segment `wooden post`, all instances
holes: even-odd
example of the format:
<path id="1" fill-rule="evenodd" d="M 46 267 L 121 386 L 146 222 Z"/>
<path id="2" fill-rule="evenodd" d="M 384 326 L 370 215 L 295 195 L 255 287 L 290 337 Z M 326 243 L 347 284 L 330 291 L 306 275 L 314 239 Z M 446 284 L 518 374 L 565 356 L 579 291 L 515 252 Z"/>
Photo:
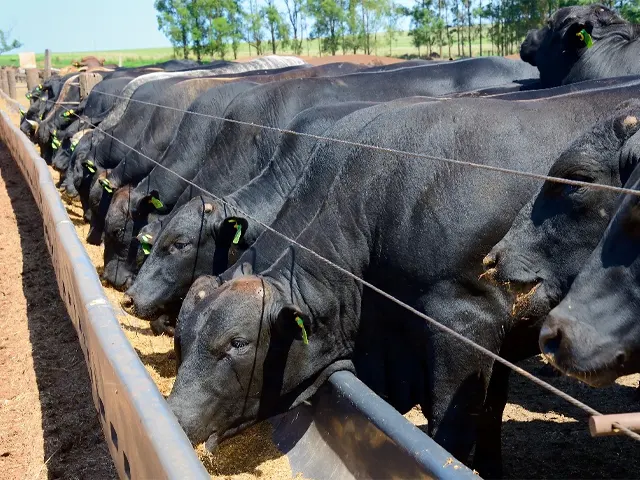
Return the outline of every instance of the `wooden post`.
<path id="1" fill-rule="evenodd" d="M 36 68 L 28 68 L 30 69 L 26 69 L 26 74 L 27 88 L 30 93 L 40 82 L 40 79 L 38 71 Z"/>
<path id="2" fill-rule="evenodd" d="M 7 70 L 6 68 L 2 68 L 1 70 L 0 68 L 0 88 L 4 93 L 8 95 L 9 93 Z"/>
<path id="3" fill-rule="evenodd" d="M 9 68 L 8 70 L 7 68 L 8 89 L 8 93 L 11 98 L 15 100 L 17 100 L 16 84 L 16 73 L 15 69 L 11 68 Z"/>
<path id="4" fill-rule="evenodd" d="M 98 73 L 94 72 L 84 72 L 79 75 L 80 100 L 82 100 L 88 96 L 94 86 L 102 80 L 102 76 Z"/>
<path id="5" fill-rule="evenodd" d="M 622 414 L 616 414 L 591 416 L 589 420 L 589 428 L 590 432 L 593 437 L 615 435 L 622 435 L 622 432 L 613 425 L 615 424 L 620 425 L 636 432 L 640 431 L 640 413 L 626 413 Z"/>
<path id="6" fill-rule="evenodd" d="M 44 68 L 44 76 L 43 76 L 45 81 L 49 79 L 51 75 L 51 53 L 49 49 L 45 49 Z"/>

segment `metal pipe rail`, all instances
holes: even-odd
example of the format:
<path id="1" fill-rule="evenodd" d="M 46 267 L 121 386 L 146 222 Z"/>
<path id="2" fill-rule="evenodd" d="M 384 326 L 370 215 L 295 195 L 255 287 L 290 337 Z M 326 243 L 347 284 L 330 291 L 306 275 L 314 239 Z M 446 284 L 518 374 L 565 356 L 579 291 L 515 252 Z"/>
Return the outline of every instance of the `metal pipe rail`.
<path id="1" fill-rule="evenodd" d="M 45 239 L 53 263 L 60 292 L 78 335 L 91 379 L 93 398 L 109 448 L 120 477 L 124 479 L 161 478 L 209 478 L 190 443 L 121 329 L 114 310 L 105 296 L 97 274 L 68 216 L 45 163 L 26 136 L 0 110 L 0 138 L 8 148 L 27 182 L 43 217 Z M 455 459 L 445 450 L 406 419 L 349 372 L 337 372 L 331 376 L 327 384 L 311 402 L 272 419 L 274 443 L 289 459 L 293 473 L 301 472 L 305 478 L 330 479 L 369 478 L 435 478 L 450 479 L 479 478 L 476 474 Z M 18 105 L 0 92 L 7 104 Z"/>

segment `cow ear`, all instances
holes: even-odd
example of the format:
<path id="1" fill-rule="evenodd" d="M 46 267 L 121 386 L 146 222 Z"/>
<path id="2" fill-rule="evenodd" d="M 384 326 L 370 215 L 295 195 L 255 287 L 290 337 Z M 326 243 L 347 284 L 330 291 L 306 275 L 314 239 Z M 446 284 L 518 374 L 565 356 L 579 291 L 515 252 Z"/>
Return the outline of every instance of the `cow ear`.
<path id="1" fill-rule="evenodd" d="M 246 233 L 248 227 L 248 223 L 246 219 L 241 217 L 233 216 L 224 219 L 220 225 L 216 225 L 213 227 L 217 229 L 216 243 L 220 246 L 229 247 L 232 245 L 238 245 L 243 239 Z"/>
<path id="2" fill-rule="evenodd" d="M 147 194 L 142 197 L 135 207 L 136 213 L 140 215 L 147 215 L 156 211 L 164 209 L 164 205 L 160 198 L 159 192 L 156 190 L 152 190 Z"/>
<path id="3" fill-rule="evenodd" d="M 593 30 L 593 24 L 590 20 L 585 22 L 577 22 L 569 26 L 563 37 L 564 48 L 569 51 L 577 51 L 584 48 L 590 48 L 593 44 L 592 34 Z"/>
<path id="4" fill-rule="evenodd" d="M 309 339 L 311 336 L 311 322 L 309 317 L 302 312 L 300 308 L 293 304 L 289 304 L 282 307 L 277 318 L 277 329 L 283 334 L 290 337 L 294 340 L 302 342 L 302 344 L 307 345 L 309 344 Z"/>

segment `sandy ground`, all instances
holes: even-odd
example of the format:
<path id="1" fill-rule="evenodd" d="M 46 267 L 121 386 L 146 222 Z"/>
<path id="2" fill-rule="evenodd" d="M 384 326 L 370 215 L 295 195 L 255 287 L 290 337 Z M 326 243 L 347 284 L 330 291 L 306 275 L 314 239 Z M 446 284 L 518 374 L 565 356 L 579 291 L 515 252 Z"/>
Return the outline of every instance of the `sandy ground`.
<path id="1" fill-rule="evenodd" d="M 21 175 L 2 144 L 0 144 L 0 282 L 0 420 L 0 470 L 4 479 L 43 478 L 116 478 L 116 473 L 111 460 L 91 397 L 91 386 L 75 331 L 59 296 L 51 261 L 44 240 L 41 216 Z"/>

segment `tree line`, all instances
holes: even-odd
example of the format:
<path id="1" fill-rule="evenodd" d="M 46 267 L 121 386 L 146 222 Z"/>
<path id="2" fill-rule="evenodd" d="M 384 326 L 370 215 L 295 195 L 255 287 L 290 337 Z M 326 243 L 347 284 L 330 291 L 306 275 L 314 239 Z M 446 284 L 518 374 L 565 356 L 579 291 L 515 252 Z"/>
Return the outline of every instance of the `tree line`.
<path id="1" fill-rule="evenodd" d="M 318 53 L 335 55 L 339 53 L 370 54 L 379 47 L 387 46 L 389 51 L 407 25 L 410 38 L 419 55 L 430 55 L 451 58 L 478 55 L 505 55 L 517 52 L 520 44 L 529 29 L 540 27 L 549 15 L 560 7 L 594 2 L 581 0 L 418 0 L 410 7 L 400 5 L 393 0 L 279 0 L 278 4 L 273 0 L 155 0 L 159 28 L 171 42 L 177 55 L 187 58 L 193 54 L 198 61 L 205 56 L 220 58 L 237 58 L 240 44 L 247 43 L 250 54 L 259 55 L 287 51 L 298 55 L 303 53 L 305 41 L 317 40 Z M 630 21 L 640 24 L 640 0 L 609 0 L 602 3 L 617 10 Z"/>

